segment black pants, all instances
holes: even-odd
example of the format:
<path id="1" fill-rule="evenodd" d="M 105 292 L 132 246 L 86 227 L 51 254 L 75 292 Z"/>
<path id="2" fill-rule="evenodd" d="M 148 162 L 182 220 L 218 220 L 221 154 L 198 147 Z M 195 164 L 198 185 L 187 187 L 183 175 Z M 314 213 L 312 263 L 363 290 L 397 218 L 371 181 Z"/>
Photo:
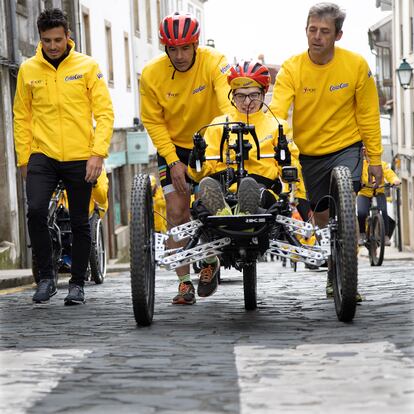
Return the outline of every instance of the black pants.
<path id="1" fill-rule="evenodd" d="M 90 254 L 91 243 L 90 228 L 88 218 L 91 189 L 91 184 L 85 181 L 86 167 L 86 161 L 78 161 L 60 162 L 41 154 L 32 154 L 29 160 L 26 185 L 28 208 L 28 228 L 33 251 L 36 257 L 39 270 L 40 279 L 48 279 L 53 277 L 52 248 L 47 222 L 49 202 L 59 180 L 63 180 L 68 196 L 72 237 L 72 265 L 71 270 L 72 276 L 70 282 L 77 283 L 83 287 Z"/>

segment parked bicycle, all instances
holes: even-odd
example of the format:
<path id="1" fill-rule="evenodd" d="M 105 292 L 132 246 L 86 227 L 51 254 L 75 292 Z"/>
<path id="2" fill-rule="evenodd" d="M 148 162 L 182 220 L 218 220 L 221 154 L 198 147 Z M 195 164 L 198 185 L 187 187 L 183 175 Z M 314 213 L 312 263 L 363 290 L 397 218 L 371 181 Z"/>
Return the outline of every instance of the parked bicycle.
<path id="1" fill-rule="evenodd" d="M 60 180 L 49 202 L 48 217 L 48 226 L 52 244 L 52 261 L 56 284 L 57 282 L 59 273 L 70 273 L 71 269 L 71 262 L 72 234 L 71 230 L 67 196 L 63 182 Z M 96 206 L 89 218 L 91 230 L 91 250 L 88 269 L 88 278 L 98 284 L 103 283 L 106 273 L 106 266 L 107 262 L 102 220 L 99 213 L 100 208 Z M 32 272 L 35 282 L 38 283 L 40 279 L 36 257 L 33 253 L 32 256 Z"/>

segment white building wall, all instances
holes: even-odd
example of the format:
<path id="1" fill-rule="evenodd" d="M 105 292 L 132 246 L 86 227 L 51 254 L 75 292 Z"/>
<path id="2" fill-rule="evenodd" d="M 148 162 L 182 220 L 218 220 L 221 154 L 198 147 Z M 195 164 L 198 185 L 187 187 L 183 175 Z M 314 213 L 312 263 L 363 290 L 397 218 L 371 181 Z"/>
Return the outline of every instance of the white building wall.
<path id="1" fill-rule="evenodd" d="M 133 72 L 133 54 L 132 49 L 133 37 L 131 33 L 131 9 L 129 0 L 117 0 L 115 6 L 115 2 L 111 0 L 80 0 L 80 15 L 82 12 L 82 6 L 86 7 L 89 11 L 91 44 L 91 51 L 92 55 L 98 62 L 106 80 L 108 81 L 108 62 L 105 29 L 105 21 L 110 22 L 112 33 L 112 43 L 114 82 L 109 88 L 113 103 L 115 115 L 114 128 L 125 128 L 132 127 L 133 123 L 133 118 L 138 115 L 137 106 L 137 90 Z M 131 81 L 131 88 L 127 89 L 125 62 L 124 35 L 125 31 L 129 36 L 129 49 Z M 82 23 L 82 14 L 78 17 Z"/>
<path id="2" fill-rule="evenodd" d="M 404 247 L 414 251 L 414 133 L 414 90 L 410 89 L 404 90 L 400 85 L 397 76 L 394 77 L 394 92 L 395 102 L 394 111 L 393 134 L 397 137 L 398 143 L 398 152 L 401 163 L 399 173 L 403 181 L 401 189 L 401 214 L 402 242 Z M 414 0 L 395 0 L 393 11 L 393 39 L 394 63 L 396 69 L 400 64 L 403 57 L 414 69 L 414 28 L 410 28 L 414 19 Z M 413 81 L 410 87 L 414 86 Z"/>

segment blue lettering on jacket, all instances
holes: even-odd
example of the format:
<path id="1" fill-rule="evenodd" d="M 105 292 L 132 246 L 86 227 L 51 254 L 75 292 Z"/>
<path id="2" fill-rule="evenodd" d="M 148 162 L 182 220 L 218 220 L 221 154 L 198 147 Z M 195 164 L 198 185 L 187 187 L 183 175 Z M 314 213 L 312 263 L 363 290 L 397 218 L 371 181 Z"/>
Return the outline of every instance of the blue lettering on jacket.
<path id="1" fill-rule="evenodd" d="M 66 76 L 64 80 L 66 81 L 64 82 L 71 81 L 81 79 L 83 78 L 83 74 L 76 74 L 74 75 Z"/>
<path id="2" fill-rule="evenodd" d="M 204 90 L 205 88 L 206 90 L 206 85 L 200 85 L 199 87 L 195 88 L 192 92 L 192 94 L 195 94 L 200 92 Z"/>
<path id="3" fill-rule="evenodd" d="M 337 85 L 331 85 L 329 89 L 331 92 L 334 91 L 342 89 L 347 87 L 350 85 L 347 83 L 341 83 Z"/>

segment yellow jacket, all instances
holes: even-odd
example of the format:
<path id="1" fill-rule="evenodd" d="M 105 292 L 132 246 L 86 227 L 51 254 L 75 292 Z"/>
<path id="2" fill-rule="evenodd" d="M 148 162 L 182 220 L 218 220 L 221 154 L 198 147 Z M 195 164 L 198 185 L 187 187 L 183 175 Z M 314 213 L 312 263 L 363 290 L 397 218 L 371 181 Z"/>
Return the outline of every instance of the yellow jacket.
<path id="1" fill-rule="evenodd" d="M 97 63 L 89 56 L 74 51 L 75 43 L 69 39 L 69 44 L 71 48 L 69 55 L 60 63 L 57 70 L 43 57 L 41 43 L 37 47 L 36 55 L 26 61 L 21 65 L 18 75 L 16 92 L 14 102 L 14 132 L 18 166 L 27 165 L 31 153 L 42 153 L 49 157 L 59 161 L 87 160 L 92 155 L 107 157 L 113 126 L 113 113 L 112 104 L 108 89 Z M 94 131 L 92 116 L 96 121 L 96 128 Z"/>
<path id="2" fill-rule="evenodd" d="M 90 215 L 92 214 L 96 205 L 98 208 L 100 217 L 103 218 L 108 208 L 108 203 L 109 205 L 108 199 L 109 181 L 105 170 L 103 168 L 101 175 L 98 177 L 97 182 L 92 188 L 89 210 Z"/>
<path id="3" fill-rule="evenodd" d="M 186 72 L 175 71 L 167 55 L 163 54 L 150 62 L 144 67 L 140 82 L 141 106 L 141 119 L 160 155 L 165 158 L 168 164 L 178 160 L 175 146 L 191 149 L 193 145 L 192 137 L 195 132 L 218 115 L 232 111 L 231 105 L 227 97 L 229 90 L 226 75 L 230 67 L 224 56 L 214 49 L 207 47 L 197 47 L 195 62 L 191 69 Z"/>
<path id="4" fill-rule="evenodd" d="M 366 186 L 370 186 L 368 178 L 368 165 L 369 167 L 368 161 L 364 158 L 363 164 L 363 168 L 361 178 L 361 182 L 363 186 L 362 189 L 357 194 L 363 196 L 370 198 L 374 197 L 373 196 L 373 189 L 368 187 L 363 187 Z M 393 184 L 396 180 L 399 180 L 399 178 L 395 172 L 391 168 L 388 163 L 382 160 L 383 178 L 384 176 L 382 183 L 379 185 L 384 185 L 384 178 L 387 183 Z M 382 188 L 378 188 L 376 191 L 377 194 L 383 194 L 385 190 Z"/>
<path id="5" fill-rule="evenodd" d="M 162 188 L 158 186 L 153 196 L 154 212 L 154 227 L 156 232 L 166 233 L 167 229 L 166 214 L 166 204 Z"/>
<path id="6" fill-rule="evenodd" d="M 261 110 L 248 116 L 249 124 L 255 125 L 256 134 L 259 142 L 261 154 L 273 154 L 278 140 L 278 122 L 268 113 L 264 114 Z M 257 161 L 257 149 L 252 137 L 249 133 L 244 138 L 249 140 L 253 148 L 249 152 L 249 159 L 245 161 L 245 168 L 249 174 L 254 174 L 264 177 L 273 181 L 280 176 L 281 168 L 274 158 L 262 158 Z M 204 137 L 207 143 L 206 156 L 215 156 L 220 155 L 220 143 L 223 131 L 223 127 L 219 125 L 207 128 Z M 202 170 L 199 172 L 189 166 L 188 168 L 189 174 L 196 182 L 200 182 L 202 178 L 224 170 L 226 169 L 226 163 L 213 160 L 208 160 L 203 163 Z M 221 116 L 214 119 L 211 123 L 216 123 L 225 122 L 227 117 L 231 121 L 240 121 L 246 123 L 247 119 L 246 115 L 237 111 L 230 115 Z M 299 152 L 294 144 L 290 142 L 289 146 L 292 154 L 292 164 L 298 167 L 300 173 L 300 165 L 298 159 Z M 285 120 L 278 120 L 283 126 L 286 137 L 291 137 L 291 130 Z M 236 138 L 235 134 L 230 134 L 230 142 Z M 223 153 L 223 157 L 225 157 L 226 146 L 224 146 Z M 233 161 L 234 159 L 234 151 L 230 152 Z M 236 164 L 231 164 L 232 168 L 237 169 Z"/>
<path id="7" fill-rule="evenodd" d="M 364 141 L 370 161 L 372 165 L 380 165 L 382 149 L 379 119 L 379 104 L 377 91 L 374 79 L 366 61 L 358 54 L 336 47 L 334 59 L 326 65 L 316 65 L 310 59 L 307 52 L 292 57 L 283 63 L 282 67 L 277 76 L 270 109 L 280 118 L 287 119 L 289 108 L 293 102 L 293 116 L 292 120 L 294 140 L 302 154 L 313 156 L 329 154 L 340 150 L 360 141 Z"/>

